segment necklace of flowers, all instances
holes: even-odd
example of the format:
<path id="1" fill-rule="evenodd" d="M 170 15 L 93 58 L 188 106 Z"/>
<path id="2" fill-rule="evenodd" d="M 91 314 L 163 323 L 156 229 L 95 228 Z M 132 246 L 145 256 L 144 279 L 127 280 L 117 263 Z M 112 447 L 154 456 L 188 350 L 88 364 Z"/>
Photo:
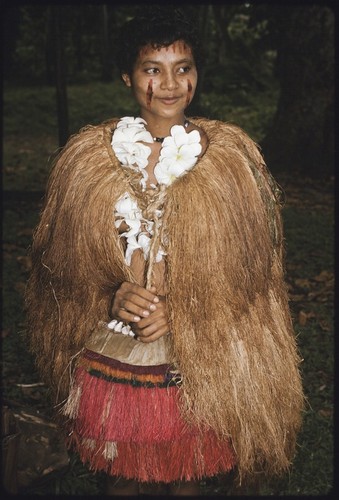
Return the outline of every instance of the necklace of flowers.
<path id="1" fill-rule="evenodd" d="M 201 152 L 200 135 L 197 129 L 187 133 L 184 126 L 175 125 L 171 128 L 170 136 L 164 138 L 158 162 L 154 169 L 154 175 L 160 186 L 168 187 L 179 177 L 183 175 L 196 164 L 198 156 Z M 124 117 L 118 123 L 113 135 L 111 144 L 116 155 L 123 166 L 143 174 L 140 181 L 141 189 L 145 191 L 148 178 L 146 169 L 151 148 L 144 143 L 153 143 L 154 139 L 145 126 L 147 122 L 139 117 Z M 148 234 L 152 235 L 154 222 L 144 218 L 136 200 L 131 197 L 129 193 L 125 193 L 115 205 L 116 227 L 120 226 L 123 221 L 128 225 L 129 229 L 120 236 L 126 236 L 127 244 L 125 256 L 126 263 L 130 265 L 132 253 L 138 248 L 142 249 L 146 261 L 149 255 L 150 238 Z M 160 261 L 165 253 L 160 249 L 156 257 L 156 261 Z M 155 210 L 154 215 L 159 222 L 162 214 L 160 210 Z M 151 184 L 151 188 L 156 189 L 156 185 Z M 146 228 L 144 232 L 141 227 Z"/>
<path id="2" fill-rule="evenodd" d="M 187 133 L 185 129 L 187 125 L 175 125 L 171 128 L 169 137 L 161 138 L 162 146 L 158 162 L 154 169 L 154 175 L 162 191 L 180 177 L 193 168 L 202 149 L 200 142 L 200 133 L 196 130 Z M 111 144 L 115 154 L 123 166 L 141 174 L 140 184 L 142 191 L 146 191 L 148 176 L 146 169 L 151 150 L 147 143 L 159 142 L 146 129 L 147 122 L 139 117 L 135 118 L 127 116 L 119 121 L 113 134 Z M 151 246 L 151 239 L 159 228 L 161 224 L 162 211 L 158 206 L 153 213 L 153 220 L 146 219 L 143 215 L 136 200 L 127 191 L 118 201 L 115 206 L 115 225 L 118 229 L 123 222 L 128 226 L 128 230 L 119 235 L 126 238 L 127 244 L 125 254 L 125 262 L 130 265 L 133 252 L 141 248 L 145 260 L 149 259 Z M 114 331 L 133 336 L 134 334 L 129 326 L 114 320 L 107 325 Z M 155 262 L 160 262 L 165 254 L 164 250 L 159 246 L 155 258 Z M 155 190 L 157 186 L 151 183 L 150 187 Z"/>

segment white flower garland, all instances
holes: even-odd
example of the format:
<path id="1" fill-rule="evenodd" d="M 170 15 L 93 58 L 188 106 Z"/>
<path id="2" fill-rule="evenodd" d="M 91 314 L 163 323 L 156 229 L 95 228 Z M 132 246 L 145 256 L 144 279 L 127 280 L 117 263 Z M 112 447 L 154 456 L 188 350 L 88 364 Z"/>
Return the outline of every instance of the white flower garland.
<path id="1" fill-rule="evenodd" d="M 184 126 L 174 125 L 170 131 L 170 136 L 164 138 L 158 162 L 154 169 L 154 175 L 159 185 L 168 187 L 178 178 L 193 168 L 202 149 L 199 132 L 195 130 L 187 133 Z M 142 174 L 140 182 L 141 188 L 145 191 L 148 178 L 146 169 L 151 152 L 151 148 L 144 143 L 153 143 L 154 139 L 145 127 L 146 121 L 139 117 L 135 118 L 127 116 L 119 121 L 113 134 L 111 144 L 115 154 L 124 167 L 129 168 Z M 146 261 L 149 255 L 151 238 L 153 234 L 154 222 L 144 218 L 136 200 L 126 192 L 115 205 L 115 225 L 118 229 L 123 222 L 130 228 L 119 236 L 126 237 L 127 246 L 125 253 L 125 262 L 130 265 L 133 252 L 137 249 L 141 249 Z M 114 331 L 133 336 L 134 334 L 129 326 L 114 320 L 107 325 Z M 160 262 L 166 253 L 160 247 L 156 257 L 156 262 Z M 158 225 L 161 223 L 162 210 L 155 210 Z M 156 189 L 155 185 L 151 183 L 151 188 Z"/>
<path id="2" fill-rule="evenodd" d="M 201 151 L 200 135 L 197 129 L 187 133 L 184 126 L 175 125 L 171 128 L 170 135 L 164 139 L 158 162 L 154 169 L 154 174 L 159 184 L 167 187 L 172 184 L 174 180 L 193 168 Z M 122 165 L 142 173 L 142 178 L 140 182 L 142 190 L 146 190 L 146 184 L 148 177 L 146 170 L 149 156 L 151 152 L 150 147 L 140 142 L 153 143 L 154 141 L 151 134 L 145 129 L 146 121 L 139 117 L 124 117 L 118 123 L 113 135 L 111 144 L 116 155 Z M 133 251 L 139 248 L 142 249 L 145 260 L 149 257 L 150 237 L 153 233 L 153 222 L 144 218 L 136 202 L 129 194 L 125 193 L 115 206 L 116 225 L 117 229 L 124 221 L 130 229 L 120 235 L 127 239 L 127 246 L 125 256 L 126 263 L 130 265 Z M 163 258 L 164 251 L 160 249 L 156 257 L 157 263 Z M 161 219 L 161 211 L 157 211 L 156 216 Z"/>
<path id="3" fill-rule="evenodd" d="M 153 143 L 152 135 L 145 129 L 146 122 L 142 118 L 124 117 L 118 123 L 113 135 L 111 144 L 116 155 L 122 165 L 131 169 L 142 173 L 143 177 L 141 181 L 142 188 L 146 190 L 146 182 L 148 178 L 148 175 L 145 169 L 148 163 L 148 158 L 151 152 L 150 148 L 140 142 Z"/>

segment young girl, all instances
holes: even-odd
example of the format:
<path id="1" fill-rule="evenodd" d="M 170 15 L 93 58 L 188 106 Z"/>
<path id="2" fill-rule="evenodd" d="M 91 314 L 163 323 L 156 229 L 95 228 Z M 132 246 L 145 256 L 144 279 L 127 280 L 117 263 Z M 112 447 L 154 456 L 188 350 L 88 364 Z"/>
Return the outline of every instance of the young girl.
<path id="1" fill-rule="evenodd" d="M 135 18 L 123 28 L 118 48 L 118 62 L 124 84 L 131 88 L 139 108 L 139 115 L 113 119 L 98 126 L 88 126 L 71 138 L 57 160 L 50 178 L 44 209 L 34 237 L 32 252 L 33 268 L 27 291 L 27 311 L 31 343 L 40 371 L 53 391 L 67 432 L 68 442 L 94 471 L 106 471 L 108 478 L 107 494 L 118 495 L 138 494 L 143 483 L 167 484 L 174 495 L 198 495 L 200 479 L 237 470 L 240 479 L 257 473 L 278 474 L 287 470 L 292 460 L 303 407 L 303 395 L 299 371 L 299 359 L 289 313 L 287 291 L 283 276 L 282 233 L 278 190 L 255 144 L 240 128 L 220 121 L 187 117 L 185 113 L 196 91 L 201 52 L 194 28 L 180 13 L 157 10 L 154 16 Z"/>

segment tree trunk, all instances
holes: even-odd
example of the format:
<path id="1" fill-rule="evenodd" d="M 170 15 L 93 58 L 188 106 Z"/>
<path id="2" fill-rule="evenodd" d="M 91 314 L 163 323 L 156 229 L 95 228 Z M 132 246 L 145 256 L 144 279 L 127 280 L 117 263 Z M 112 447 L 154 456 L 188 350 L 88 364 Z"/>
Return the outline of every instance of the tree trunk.
<path id="1" fill-rule="evenodd" d="M 57 107 L 58 125 L 59 145 L 60 147 L 64 146 L 69 136 L 68 104 L 66 78 L 66 62 L 65 58 L 62 28 L 62 23 L 60 7 L 58 6 L 51 7 L 52 11 L 55 59 L 55 75 L 56 93 Z"/>
<path id="2" fill-rule="evenodd" d="M 102 42 L 102 82 L 108 82 L 112 81 L 113 76 L 111 58 L 110 48 L 109 33 L 108 12 L 107 5 L 105 4 L 101 6 L 102 12 L 102 30 L 101 34 Z"/>
<path id="3" fill-rule="evenodd" d="M 4 491 L 11 495 L 18 495 L 18 460 L 19 448 L 21 437 L 21 433 L 16 420 L 12 411 L 6 404 L 2 408 L 2 478 Z"/>
<path id="4" fill-rule="evenodd" d="M 73 41 L 75 49 L 75 67 L 77 72 L 81 74 L 84 70 L 83 37 L 83 9 L 79 9 L 75 17 L 75 23 L 76 29 L 72 33 Z"/>
<path id="5" fill-rule="evenodd" d="M 209 5 L 203 4 L 204 5 L 199 5 L 197 18 L 198 28 L 199 34 L 201 38 L 201 44 L 206 50 L 206 55 L 208 52 L 208 48 L 210 44 L 210 38 L 208 30 L 209 25 L 210 7 Z M 203 110 L 201 106 L 200 100 L 201 94 L 204 89 L 204 85 L 206 66 L 206 61 L 200 69 L 199 74 L 198 82 L 194 98 L 192 104 L 190 104 L 188 113 L 192 116 L 197 116 L 203 114 Z"/>
<path id="6" fill-rule="evenodd" d="M 232 5 L 212 4 L 213 9 L 216 27 L 217 27 L 219 43 L 218 44 L 218 62 L 222 63 L 226 58 L 231 56 L 233 48 L 233 43 L 228 30 L 230 24 L 234 16 L 239 10 L 239 5 Z"/>
<path id="7" fill-rule="evenodd" d="M 325 6 L 311 6 L 283 7 L 277 11 L 275 23 L 279 27 L 278 38 L 278 75 L 280 82 L 280 98 L 271 129 L 262 143 L 263 152 L 266 160 L 272 171 L 287 171 L 313 177 L 333 175 L 334 159 L 334 19 L 332 11 Z"/>

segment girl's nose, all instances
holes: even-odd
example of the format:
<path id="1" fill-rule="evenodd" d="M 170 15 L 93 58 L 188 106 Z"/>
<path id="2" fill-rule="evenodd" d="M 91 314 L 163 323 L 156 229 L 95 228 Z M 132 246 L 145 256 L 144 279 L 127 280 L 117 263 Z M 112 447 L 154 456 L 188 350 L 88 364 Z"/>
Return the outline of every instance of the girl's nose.
<path id="1" fill-rule="evenodd" d="M 175 74 L 171 72 L 167 72 L 161 82 L 160 88 L 163 90 L 173 90 L 177 88 L 178 86 L 178 82 Z"/>

